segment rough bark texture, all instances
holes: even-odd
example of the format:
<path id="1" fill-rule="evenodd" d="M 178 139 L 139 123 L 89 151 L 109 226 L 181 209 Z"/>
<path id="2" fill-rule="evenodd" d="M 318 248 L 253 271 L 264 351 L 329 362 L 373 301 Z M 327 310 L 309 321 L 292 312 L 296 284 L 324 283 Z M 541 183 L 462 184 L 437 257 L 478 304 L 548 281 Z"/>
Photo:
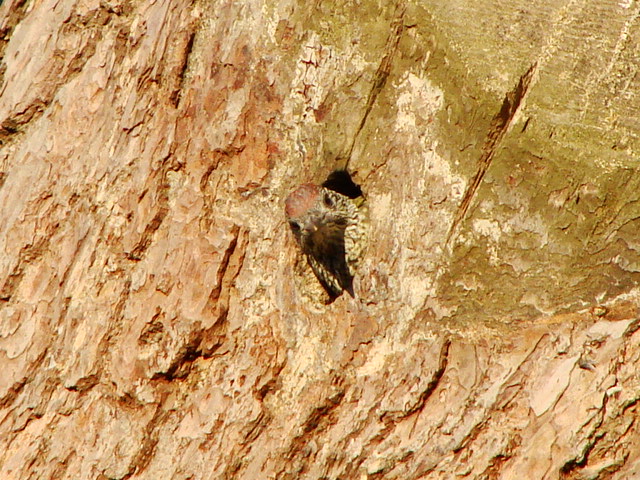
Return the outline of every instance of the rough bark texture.
<path id="1" fill-rule="evenodd" d="M 6 0 L 0 8 L 0 142 L 0 477 L 4 479 L 523 479 L 640 479 L 639 375 L 640 345 L 640 178 L 638 174 L 640 91 L 640 5 L 627 0 L 380 2 L 226 1 Z M 326 307 L 301 291 L 300 255 L 284 220 L 283 200 L 299 182 L 322 182 L 331 171 L 346 168 L 365 192 L 370 212 L 370 245 L 355 281 L 356 299 L 345 295 Z"/>

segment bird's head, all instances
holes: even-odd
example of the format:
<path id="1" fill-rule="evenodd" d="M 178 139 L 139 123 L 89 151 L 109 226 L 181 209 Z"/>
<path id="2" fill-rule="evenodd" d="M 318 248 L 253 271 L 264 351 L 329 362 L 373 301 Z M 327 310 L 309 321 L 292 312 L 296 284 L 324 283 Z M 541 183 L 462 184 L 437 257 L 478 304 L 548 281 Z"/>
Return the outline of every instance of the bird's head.
<path id="1" fill-rule="evenodd" d="M 333 238 L 342 234 L 346 225 L 345 217 L 340 214 L 337 194 L 315 184 L 302 184 L 287 197 L 285 204 L 285 213 L 291 229 L 299 243 L 304 247 L 310 243 L 316 244 L 325 241 L 329 241 Z"/>

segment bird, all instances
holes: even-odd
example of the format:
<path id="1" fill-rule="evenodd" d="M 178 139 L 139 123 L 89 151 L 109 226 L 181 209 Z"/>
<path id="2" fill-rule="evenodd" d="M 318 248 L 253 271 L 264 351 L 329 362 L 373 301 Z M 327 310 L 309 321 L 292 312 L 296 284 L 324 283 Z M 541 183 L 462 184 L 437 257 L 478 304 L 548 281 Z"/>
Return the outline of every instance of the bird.
<path id="1" fill-rule="evenodd" d="M 333 301 L 345 291 L 354 298 L 353 279 L 366 244 L 366 214 L 363 197 L 354 199 L 328 188 L 310 183 L 305 183 L 296 188 L 285 200 L 285 215 L 297 243 L 301 249 L 316 277 Z"/>

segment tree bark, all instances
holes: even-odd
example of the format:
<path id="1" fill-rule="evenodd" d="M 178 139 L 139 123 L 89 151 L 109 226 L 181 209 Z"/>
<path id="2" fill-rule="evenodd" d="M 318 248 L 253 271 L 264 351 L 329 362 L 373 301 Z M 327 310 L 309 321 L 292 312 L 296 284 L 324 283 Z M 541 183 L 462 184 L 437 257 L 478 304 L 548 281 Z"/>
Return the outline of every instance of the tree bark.
<path id="1" fill-rule="evenodd" d="M 640 7 L 634 2 L 481 0 L 474 2 L 245 2 L 77 0 L 4 0 L 0 14 L 0 477 L 10 479 L 521 479 L 640 478 L 639 378 L 640 180 L 637 157 L 640 149 Z M 369 245 L 355 279 L 355 299 L 346 294 L 327 305 L 310 293 L 304 262 L 284 219 L 284 199 L 301 182 L 321 183 L 336 170 L 346 170 L 363 190 L 369 212 Z"/>

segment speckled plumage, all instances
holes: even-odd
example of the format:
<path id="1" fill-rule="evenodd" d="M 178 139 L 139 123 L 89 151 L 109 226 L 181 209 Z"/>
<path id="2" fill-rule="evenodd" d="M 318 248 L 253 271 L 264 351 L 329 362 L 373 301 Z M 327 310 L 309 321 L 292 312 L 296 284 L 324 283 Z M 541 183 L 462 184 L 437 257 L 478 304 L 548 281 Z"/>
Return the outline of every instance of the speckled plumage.
<path id="1" fill-rule="evenodd" d="M 312 184 L 303 184 L 290 194 L 285 203 L 285 214 L 296 240 L 306 257 L 315 275 L 333 299 L 338 296 L 345 290 L 353 297 L 353 277 L 365 246 L 366 228 L 366 217 L 362 208 L 357 201 L 332 190 Z"/>

